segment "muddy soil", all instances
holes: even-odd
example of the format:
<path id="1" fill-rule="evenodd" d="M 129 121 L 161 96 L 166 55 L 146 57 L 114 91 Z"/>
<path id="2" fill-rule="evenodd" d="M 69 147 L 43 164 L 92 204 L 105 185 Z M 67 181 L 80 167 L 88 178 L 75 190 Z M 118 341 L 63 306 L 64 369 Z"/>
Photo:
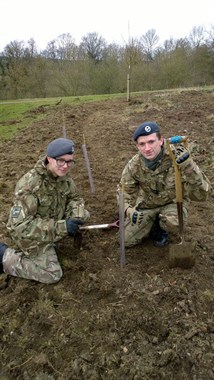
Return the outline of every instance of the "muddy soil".
<path id="1" fill-rule="evenodd" d="M 121 267 L 119 237 L 116 229 L 84 231 L 81 251 L 74 247 L 72 238 L 65 238 L 58 246 L 57 251 L 64 274 L 60 282 L 53 285 L 46 285 L 23 279 L 1 276 L 0 309 L 0 379 L 9 380 L 149 380 L 214 380 L 214 327 L 213 323 L 214 283 L 213 275 L 214 263 L 214 204 L 212 196 L 208 202 L 191 204 L 188 223 L 185 227 L 185 239 L 196 243 L 196 264 L 192 269 L 169 268 L 168 261 L 169 247 L 155 248 L 149 238 L 141 246 L 125 249 L 126 265 Z M 62 136 L 64 115 L 67 136 L 76 142 L 76 164 L 71 172 L 91 214 L 90 224 L 113 223 L 118 217 L 116 189 L 123 167 L 136 151 L 132 137 L 134 128 L 145 120 L 155 120 L 161 125 L 164 136 L 187 135 L 194 146 L 194 158 L 214 185 L 214 93 L 198 91 L 182 91 L 178 93 L 153 93 L 134 98 L 129 103 L 124 99 L 108 100 L 95 103 L 83 103 L 73 106 L 62 103 L 53 107 L 35 109 L 35 114 L 41 113 L 41 120 L 33 122 L 27 129 L 21 131 L 10 141 L 0 143 L 1 170 L 0 175 L 0 219 L 1 225 L 0 240 L 12 245 L 5 226 L 13 197 L 14 186 L 21 175 L 32 167 L 51 139 Z M 84 135 L 96 193 L 92 194 L 82 150 Z"/>

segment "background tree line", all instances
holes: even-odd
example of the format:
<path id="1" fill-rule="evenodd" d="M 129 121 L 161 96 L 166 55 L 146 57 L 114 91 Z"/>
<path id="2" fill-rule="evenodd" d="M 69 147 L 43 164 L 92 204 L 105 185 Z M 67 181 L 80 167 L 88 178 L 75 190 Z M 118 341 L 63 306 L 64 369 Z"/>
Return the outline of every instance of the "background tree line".
<path id="1" fill-rule="evenodd" d="M 209 30 L 205 30 L 202 26 L 194 27 L 188 37 L 180 39 L 173 39 L 165 40 L 163 44 L 159 44 L 159 38 L 154 29 L 150 29 L 138 39 L 130 38 L 128 42 L 124 42 L 123 46 L 113 43 L 108 44 L 105 39 L 97 33 L 89 33 L 82 37 L 80 44 L 76 44 L 70 34 L 62 34 L 56 39 L 49 42 L 45 50 L 39 51 L 34 39 L 30 39 L 27 43 L 15 40 L 8 44 L 0 54 L 0 100 L 8 99 L 74 96 L 100 94 L 123 93 L 127 90 L 127 75 L 130 75 L 130 90 L 134 92 L 146 90 L 155 90 L 171 88 L 210 85 L 214 83 L 214 25 L 211 25 Z"/>

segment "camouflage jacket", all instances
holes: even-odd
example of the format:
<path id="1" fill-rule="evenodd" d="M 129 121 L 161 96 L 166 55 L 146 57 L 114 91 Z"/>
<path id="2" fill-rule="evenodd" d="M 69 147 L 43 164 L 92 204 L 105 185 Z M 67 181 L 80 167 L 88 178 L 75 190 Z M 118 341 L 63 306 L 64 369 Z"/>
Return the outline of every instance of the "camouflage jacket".
<path id="1" fill-rule="evenodd" d="M 154 171 L 147 168 L 145 164 L 142 156 L 139 152 L 128 162 L 123 171 L 121 180 L 118 189 L 122 189 L 122 182 L 124 186 L 125 209 L 139 204 L 142 208 L 154 208 L 159 207 L 176 202 L 175 177 L 173 164 L 168 152 L 164 146 L 163 156 L 158 167 Z M 206 176 L 201 171 L 194 161 L 191 159 L 191 171 L 185 174 L 185 170 L 181 169 L 182 184 L 183 190 L 183 200 L 184 206 L 188 206 L 190 200 L 199 201 L 204 201 L 208 198 L 211 188 L 210 183 Z"/>
<path id="2" fill-rule="evenodd" d="M 47 169 L 45 165 L 45 157 L 39 159 L 34 168 L 24 175 L 18 182 L 15 189 L 15 197 L 13 206 L 11 209 L 7 225 L 7 227 L 13 240 L 17 241 L 26 241 L 26 247 L 31 245 L 32 240 L 41 243 L 46 243 L 58 241 L 63 237 L 67 235 L 67 231 L 65 219 L 68 217 L 85 219 L 86 215 L 89 217 L 89 213 L 84 208 L 84 201 L 78 194 L 74 183 L 69 173 L 62 177 L 55 177 Z"/>

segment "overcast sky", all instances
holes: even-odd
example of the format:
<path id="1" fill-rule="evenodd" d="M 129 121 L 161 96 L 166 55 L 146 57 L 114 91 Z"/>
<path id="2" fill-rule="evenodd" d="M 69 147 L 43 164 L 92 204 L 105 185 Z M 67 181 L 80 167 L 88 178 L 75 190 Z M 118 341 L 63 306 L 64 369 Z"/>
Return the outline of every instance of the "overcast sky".
<path id="1" fill-rule="evenodd" d="M 133 0 L 129 1 L 125 0 L 0 0 L 0 51 L 2 51 L 7 44 L 15 40 L 27 42 L 30 38 L 34 38 L 39 49 L 45 49 L 47 43 L 65 33 L 70 33 L 78 45 L 82 36 L 95 32 L 101 36 L 109 43 L 115 42 L 121 45 L 128 42 L 129 38 L 137 38 L 141 36 L 151 29 L 155 29 L 156 33 L 159 37 L 161 42 L 172 37 L 173 39 L 182 38 L 188 36 L 193 27 L 197 27 L 201 26 L 208 28 L 214 24 L 214 0 L 204 0 L 200 1 L 192 0 Z"/>

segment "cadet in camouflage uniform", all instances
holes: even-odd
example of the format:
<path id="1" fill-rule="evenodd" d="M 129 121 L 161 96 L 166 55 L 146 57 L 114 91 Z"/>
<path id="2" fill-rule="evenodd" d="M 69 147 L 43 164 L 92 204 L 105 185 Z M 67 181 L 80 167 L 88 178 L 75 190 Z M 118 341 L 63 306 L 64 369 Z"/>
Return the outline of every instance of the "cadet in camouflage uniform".
<path id="1" fill-rule="evenodd" d="M 178 237 L 178 222 L 175 187 L 175 176 L 173 163 L 166 148 L 166 143 L 161 135 L 159 125 L 154 122 L 145 122 L 137 128 L 134 134 L 134 139 L 139 152 L 128 162 L 123 171 L 120 183 L 118 189 L 124 188 L 125 210 L 125 246 L 132 246 L 141 243 L 143 239 L 150 236 L 155 246 L 160 247 L 164 246 L 169 243 L 169 231 L 171 236 Z M 207 200 L 211 190 L 210 182 L 189 155 L 189 158 L 180 165 L 183 187 L 183 217 L 186 222 L 188 213 L 188 207 L 191 200 L 198 201 L 203 201 Z M 185 147 L 180 143 L 180 154 L 184 157 Z"/>
<path id="2" fill-rule="evenodd" d="M 89 219 L 89 213 L 84 207 L 84 201 L 79 195 L 70 174 L 70 169 L 73 163 L 74 145 L 73 141 L 65 138 L 59 138 L 49 143 L 47 147 L 46 156 L 39 159 L 34 168 L 24 175 L 18 182 L 15 189 L 15 198 L 13 207 L 11 209 L 7 226 L 11 236 L 14 241 L 17 248 L 16 250 L 8 247 L 5 243 L 0 243 L 0 273 L 4 272 L 11 275 L 50 284 L 59 281 L 62 276 L 62 270 L 59 264 L 54 244 L 66 236 L 74 236 L 79 228 L 79 224 L 82 224 Z"/>

